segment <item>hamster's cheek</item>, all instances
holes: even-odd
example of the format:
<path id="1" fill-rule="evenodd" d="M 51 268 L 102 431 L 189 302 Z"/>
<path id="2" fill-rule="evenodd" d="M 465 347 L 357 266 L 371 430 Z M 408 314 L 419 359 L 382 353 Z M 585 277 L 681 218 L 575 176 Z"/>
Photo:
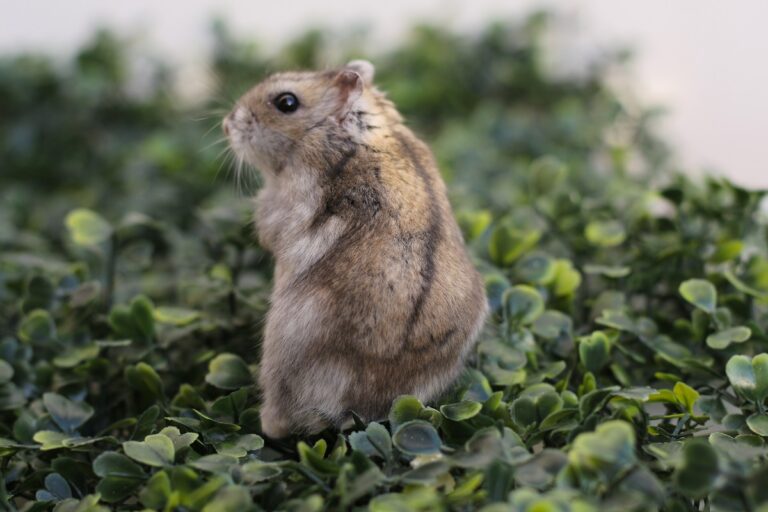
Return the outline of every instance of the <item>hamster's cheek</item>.
<path id="1" fill-rule="evenodd" d="M 261 164 L 268 164 L 274 171 L 284 163 L 294 146 L 293 139 L 280 132 L 268 128 L 258 127 L 252 132 L 250 140 L 252 149 L 254 154 Z"/>

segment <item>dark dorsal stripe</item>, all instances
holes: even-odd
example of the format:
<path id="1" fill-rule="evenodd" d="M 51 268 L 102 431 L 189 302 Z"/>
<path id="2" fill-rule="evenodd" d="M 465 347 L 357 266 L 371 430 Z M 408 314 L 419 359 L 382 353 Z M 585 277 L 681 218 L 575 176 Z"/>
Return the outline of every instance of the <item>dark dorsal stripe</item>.
<path id="1" fill-rule="evenodd" d="M 329 168 L 328 173 L 328 177 L 333 178 L 338 177 L 344 170 L 351 159 L 356 155 L 357 151 L 357 145 L 353 143 L 342 154 L 341 158 L 333 165 Z"/>
<path id="2" fill-rule="evenodd" d="M 338 212 L 340 198 L 332 192 L 329 194 L 328 190 L 333 188 L 332 182 L 340 178 L 346 168 L 358 153 L 358 145 L 350 139 L 335 139 L 334 135 L 329 135 L 328 140 L 329 147 L 342 145 L 343 149 L 340 157 L 333 163 L 329 162 L 325 175 L 322 179 L 325 183 L 324 188 L 326 189 L 323 206 L 317 212 L 310 225 L 310 229 L 316 229 L 327 221 L 330 217 Z"/>
<path id="3" fill-rule="evenodd" d="M 424 234 L 424 244 L 423 267 L 421 271 L 422 279 L 422 284 L 419 294 L 414 303 L 413 308 L 406 323 L 402 346 L 405 350 L 409 347 L 414 330 L 420 318 L 425 302 L 429 295 L 435 278 L 435 255 L 441 236 L 441 216 L 431 177 L 411 144 L 400 132 L 395 131 L 394 135 L 401 147 L 405 156 L 410 160 L 416 172 L 424 184 L 429 200 L 429 224 Z"/>

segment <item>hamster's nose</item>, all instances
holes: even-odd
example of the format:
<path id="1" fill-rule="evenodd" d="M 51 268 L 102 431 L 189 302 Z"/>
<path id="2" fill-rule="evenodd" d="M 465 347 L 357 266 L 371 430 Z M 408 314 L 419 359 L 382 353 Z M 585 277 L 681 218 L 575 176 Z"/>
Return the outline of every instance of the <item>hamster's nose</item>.
<path id="1" fill-rule="evenodd" d="M 231 121 L 232 113 L 229 113 L 224 119 L 222 123 L 222 127 L 223 131 L 226 136 L 229 136 L 229 125 Z"/>

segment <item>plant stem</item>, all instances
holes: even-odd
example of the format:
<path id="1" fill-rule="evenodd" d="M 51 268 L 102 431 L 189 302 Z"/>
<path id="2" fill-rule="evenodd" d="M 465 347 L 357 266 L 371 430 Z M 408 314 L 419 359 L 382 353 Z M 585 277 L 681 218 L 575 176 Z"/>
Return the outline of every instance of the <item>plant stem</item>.
<path id="1" fill-rule="evenodd" d="M 110 236 L 108 248 L 106 263 L 105 285 L 104 300 L 105 310 L 108 311 L 111 307 L 113 299 L 115 283 L 117 255 L 118 251 L 117 242 L 117 237 L 115 233 Z"/>

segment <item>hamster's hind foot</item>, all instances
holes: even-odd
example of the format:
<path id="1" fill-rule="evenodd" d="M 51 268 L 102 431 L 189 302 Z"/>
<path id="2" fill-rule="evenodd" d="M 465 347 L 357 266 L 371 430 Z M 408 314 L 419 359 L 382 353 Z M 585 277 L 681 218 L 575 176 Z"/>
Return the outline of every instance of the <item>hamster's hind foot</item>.
<path id="1" fill-rule="evenodd" d="M 284 414 L 279 411 L 274 405 L 264 404 L 260 412 L 261 430 L 267 437 L 274 439 L 279 439 L 287 437 L 291 432 L 290 425 Z"/>

